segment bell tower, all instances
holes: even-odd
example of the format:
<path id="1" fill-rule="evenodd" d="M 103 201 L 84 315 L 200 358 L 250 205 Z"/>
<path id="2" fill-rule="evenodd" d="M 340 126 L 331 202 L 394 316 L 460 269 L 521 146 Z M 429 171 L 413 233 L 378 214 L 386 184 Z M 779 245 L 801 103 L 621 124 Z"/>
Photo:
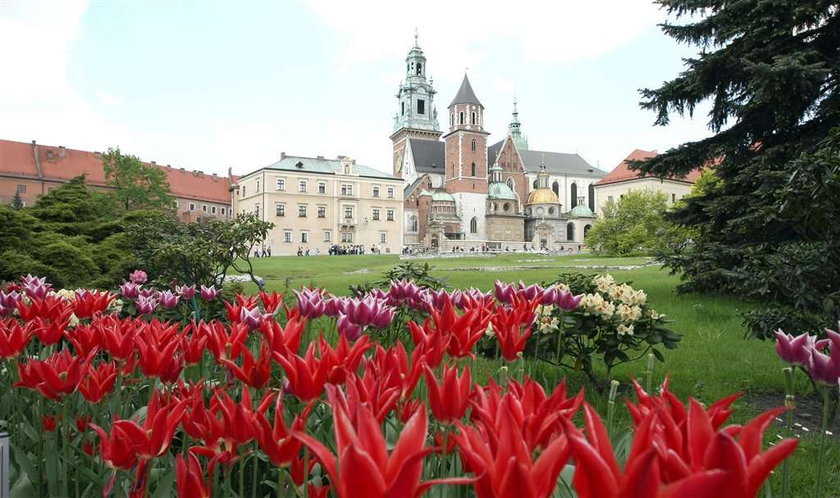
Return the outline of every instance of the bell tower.
<path id="1" fill-rule="evenodd" d="M 426 77 L 427 71 L 426 58 L 418 42 L 418 35 L 415 31 L 415 41 L 405 60 L 405 78 L 400 84 L 396 95 L 398 102 L 397 112 L 394 116 L 394 131 L 390 137 L 393 145 L 394 157 L 393 171 L 396 176 L 404 177 L 402 166 L 408 138 L 438 141 L 442 133 L 439 127 L 434 100 L 435 92 L 432 79 Z"/>
<path id="2" fill-rule="evenodd" d="M 445 188 L 451 192 L 487 193 L 488 183 L 486 136 L 490 134 L 483 129 L 484 115 L 484 108 L 474 93 L 466 73 L 455 97 L 448 107 L 449 131 L 444 137 L 445 143 Z"/>

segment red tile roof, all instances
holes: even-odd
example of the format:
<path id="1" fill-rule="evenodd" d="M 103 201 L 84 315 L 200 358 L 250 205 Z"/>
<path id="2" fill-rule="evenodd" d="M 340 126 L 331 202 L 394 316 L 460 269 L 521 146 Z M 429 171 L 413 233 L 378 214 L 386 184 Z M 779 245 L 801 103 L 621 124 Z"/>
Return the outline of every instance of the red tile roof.
<path id="1" fill-rule="evenodd" d="M 652 174 L 642 174 L 641 172 L 630 170 L 629 163 L 633 161 L 638 161 L 645 160 L 658 155 L 656 151 L 647 151 L 636 149 L 608 174 L 595 184 L 596 186 L 610 184 L 642 178 L 658 178 Z M 684 176 L 680 177 L 673 176 L 665 178 L 669 180 L 693 184 L 700 176 L 702 172 L 700 168 L 695 168 Z"/>
<path id="2" fill-rule="evenodd" d="M 102 187 L 106 186 L 101 158 L 99 153 L 38 144 L 38 155 L 44 181 L 64 182 L 85 173 L 88 183 Z M 172 194 L 176 197 L 229 205 L 231 201 L 229 189 L 231 182 L 237 180 L 214 175 L 154 164 L 166 172 Z M 33 144 L 6 140 L 0 140 L 0 174 L 25 177 L 38 180 L 39 177 L 33 151 Z M 143 163 L 147 165 L 154 165 L 150 163 Z"/>

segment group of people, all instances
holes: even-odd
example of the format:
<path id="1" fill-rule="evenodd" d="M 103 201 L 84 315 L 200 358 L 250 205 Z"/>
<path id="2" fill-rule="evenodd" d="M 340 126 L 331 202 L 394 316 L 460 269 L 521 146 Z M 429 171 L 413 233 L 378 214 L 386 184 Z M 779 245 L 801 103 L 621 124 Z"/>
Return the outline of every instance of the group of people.
<path id="1" fill-rule="evenodd" d="M 254 255 L 255 258 L 266 257 L 270 257 L 271 255 L 271 248 L 269 247 L 264 247 L 261 249 L 256 249 Z"/>
<path id="2" fill-rule="evenodd" d="M 362 245 L 342 245 L 334 244 L 329 250 L 329 255 L 362 255 L 366 254 L 365 247 Z M 382 252 L 379 249 L 372 245 L 369 252 L 371 254 L 378 254 Z"/>

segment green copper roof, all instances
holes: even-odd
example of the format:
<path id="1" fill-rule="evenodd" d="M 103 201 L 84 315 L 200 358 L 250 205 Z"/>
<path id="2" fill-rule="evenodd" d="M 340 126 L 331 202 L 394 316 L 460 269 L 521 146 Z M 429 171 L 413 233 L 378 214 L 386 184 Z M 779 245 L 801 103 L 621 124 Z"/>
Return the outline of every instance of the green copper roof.
<path id="1" fill-rule="evenodd" d="M 312 158 L 297 156 L 285 156 L 280 160 L 270 165 L 266 166 L 267 169 L 303 172 L 325 174 L 341 174 L 342 168 L 342 162 L 338 159 Z M 397 179 L 396 177 L 380 170 L 359 164 L 354 164 L 353 169 L 358 176 L 388 179 Z"/>
<path id="2" fill-rule="evenodd" d="M 453 196 L 447 192 L 440 190 L 436 190 L 432 195 L 432 201 L 439 201 L 456 202 Z"/>
<path id="3" fill-rule="evenodd" d="M 594 217 L 594 213 L 590 209 L 590 208 L 583 204 L 579 204 L 570 211 L 569 214 L 572 217 Z"/>
<path id="4" fill-rule="evenodd" d="M 493 183 L 489 185 L 488 194 L 488 198 L 498 199 L 515 200 L 516 196 L 512 190 L 507 184 L 503 183 Z"/>

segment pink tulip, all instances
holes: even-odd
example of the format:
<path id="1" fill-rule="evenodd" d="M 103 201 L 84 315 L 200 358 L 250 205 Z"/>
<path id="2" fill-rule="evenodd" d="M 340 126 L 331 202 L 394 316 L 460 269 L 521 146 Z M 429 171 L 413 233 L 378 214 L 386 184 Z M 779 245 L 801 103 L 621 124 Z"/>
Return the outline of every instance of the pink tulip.
<path id="1" fill-rule="evenodd" d="M 174 309 L 178 304 L 180 299 L 179 296 L 168 290 L 167 290 L 160 293 L 159 298 L 162 306 L 167 309 Z"/>
<path id="2" fill-rule="evenodd" d="M 146 296 L 140 295 L 135 302 L 136 308 L 139 314 L 144 315 L 153 314 L 158 305 L 158 302 L 156 298 L 151 296 Z"/>
<path id="3" fill-rule="evenodd" d="M 0 291 L 0 316 L 4 315 L 8 315 L 12 313 L 15 309 L 17 305 L 18 301 L 20 301 L 22 297 L 20 293 L 15 291 L 6 292 Z"/>
<path id="4" fill-rule="evenodd" d="M 21 281 L 25 293 L 30 297 L 43 299 L 50 290 L 52 286 L 46 282 L 46 277 L 37 278 L 29 274 L 22 278 Z"/>
<path id="5" fill-rule="evenodd" d="M 807 366 L 810 375 L 814 382 L 828 386 L 837 386 L 840 381 L 840 333 L 826 329 L 829 343 L 828 345 L 829 353 L 827 354 L 821 352 L 815 347 L 810 350 L 810 357 Z"/>
<path id="6" fill-rule="evenodd" d="M 149 276 L 142 270 L 137 269 L 129 275 L 129 280 L 136 284 L 142 284 L 146 282 Z"/>
<path id="7" fill-rule="evenodd" d="M 202 285 L 200 291 L 201 298 L 207 301 L 215 300 L 220 292 L 212 285 L 208 287 Z"/>
<path id="8" fill-rule="evenodd" d="M 125 282 L 118 287 L 122 296 L 127 299 L 136 299 L 140 294 L 140 285 L 132 282 Z"/>
<path id="9" fill-rule="evenodd" d="M 814 350 L 816 337 L 804 333 L 794 337 L 778 329 L 775 333 L 777 340 L 775 349 L 779 357 L 784 361 L 790 364 L 800 366 L 804 366 L 809 363 L 811 356 L 811 351 Z"/>
<path id="10" fill-rule="evenodd" d="M 196 291 L 196 286 L 194 285 L 189 286 L 183 285 L 175 289 L 182 299 L 188 300 L 194 298 Z"/>
<path id="11" fill-rule="evenodd" d="M 318 318 L 324 315 L 326 310 L 326 302 L 324 298 L 323 291 L 309 288 L 304 288 L 299 292 L 295 291 L 298 300 L 297 307 L 302 316 L 312 319 Z"/>

